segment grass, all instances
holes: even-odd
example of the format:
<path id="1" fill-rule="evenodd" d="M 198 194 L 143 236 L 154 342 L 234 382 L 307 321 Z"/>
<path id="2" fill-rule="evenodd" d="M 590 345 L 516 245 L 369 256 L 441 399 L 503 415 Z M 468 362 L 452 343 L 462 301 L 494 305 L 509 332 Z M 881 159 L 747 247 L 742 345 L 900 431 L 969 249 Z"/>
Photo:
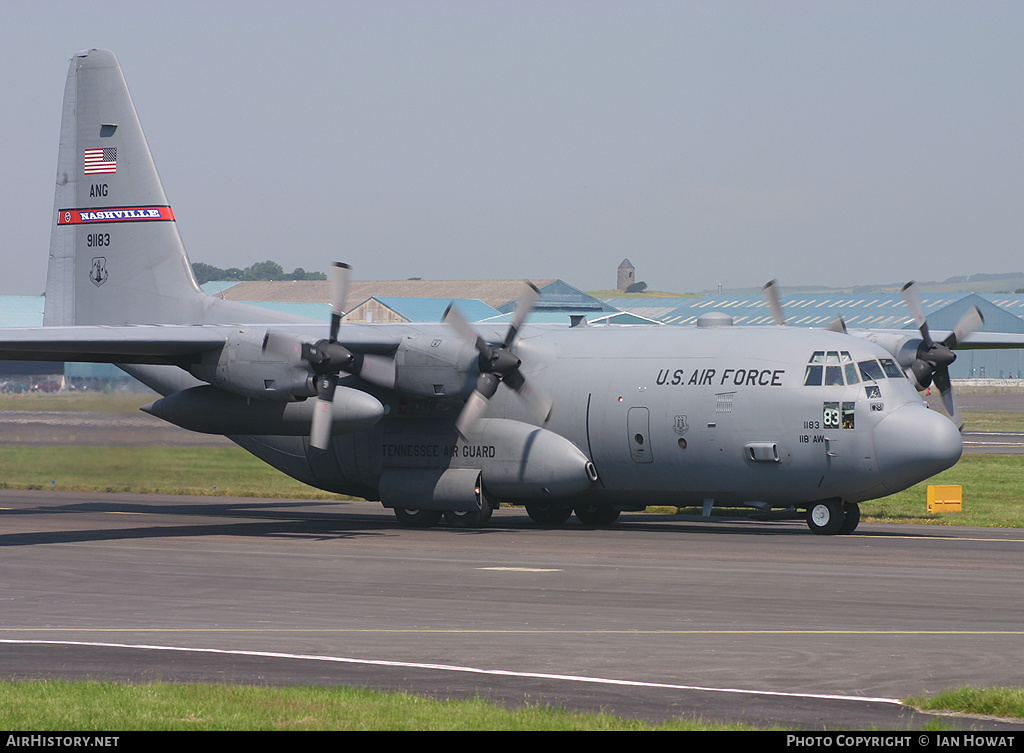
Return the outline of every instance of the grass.
<path id="1" fill-rule="evenodd" d="M 438 700 L 406 693 L 335 686 L 272 687 L 218 684 L 181 684 L 167 683 L 129 684 L 97 681 L 23 680 L 0 682 L 0 728 L 35 732 L 81 730 L 97 733 L 119 731 L 507 731 L 739 731 L 756 729 L 744 724 L 680 718 L 656 724 L 606 713 L 581 712 L 539 704 L 511 708 L 479 698 Z M 921 710 L 1017 719 L 1024 718 L 1024 688 L 970 688 L 964 687 L 928 697 L 905 698 L 904 704 Z"/>
<path id="2" fill-rule="evenodd" d="M 965 431 L 986 432 L 1024 432 L 1024 412 L 1010 411 L 964 411 L 965 423 Z"/>
<path id="3" fill-rule="evenodd" d="M 947 711 L 966 714 L 1020 719 L 1024 719 L 1024 688 L 999 688 L 995 687 L 981 688 L 964 687 L 937 694 L 931 697 L 914 697 L 904 700 L 906 704 L 925 711 Z"/>
<path id="4" fill-rule="evenodd" d="M 285 475 L 238 447 L 175 447 L 153 446 L 129 447 L 98 447 L 83 445 L 32 447 L 10 445 L 0 447 L 1 489 L 49 489 L 57 491 L 82 491 L 196 495 L 245 496 L 321 499 L 337 497 L 304 484 Z"/>
<path id="5" fill-rule="evenodd" d="M 101 731 L 173 730 L 212 731 L 250 730 L 257 731 L 296 731 L 317 730 L 352 731 L 536 731 L 751 730 L 750 726 L 681 719 L 656 725 L 603 713 L 587 713 L 537 705 L 510 709 L 479 698 L 467 700 L 436 700 L 401 692 L 389 692 L 343 687 L 269 687 L 205 684 L 125 684 L 89 681 L 38 680 L 0 683 L 0 728 L 9 730 L 56 731 L 78 730 Z"/>
<path id="6" fill-rule="evenodd" d="M 35 411 L 59 411 L 121 413 L 135 413 L 142 406 L 160 398 L 156 393 L 146 392 L 62 392 L 46 394 L 0 394 L 0 410 Z"/>
<path id="7" fill-rule="evenodd" d="M 1021 456 L 971 454 L 963 456 L 957 465 L 922 483 L 900 493 L 861 504 L 861 519 L 879 522 L 907 523 L 1014 528 L 1024 528 L 1024 485 L 1021 472 L 1022 460 Z M 963 512 L 927 513 L 927 485 L 949 484 L 963 486 Z"/>

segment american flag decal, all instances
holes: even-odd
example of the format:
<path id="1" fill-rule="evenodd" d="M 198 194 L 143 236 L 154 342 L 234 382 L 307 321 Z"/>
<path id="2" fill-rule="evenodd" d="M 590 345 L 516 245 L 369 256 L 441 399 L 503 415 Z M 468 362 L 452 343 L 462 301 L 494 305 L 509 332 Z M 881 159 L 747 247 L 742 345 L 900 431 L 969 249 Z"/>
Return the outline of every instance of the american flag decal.
<path id="1" fill-rule="evenodd" d="M 116 147 L 108 148 L 93 148 L 84 150 L 84 175 L 103 174 L 111 174 L 116 173 Z"/>

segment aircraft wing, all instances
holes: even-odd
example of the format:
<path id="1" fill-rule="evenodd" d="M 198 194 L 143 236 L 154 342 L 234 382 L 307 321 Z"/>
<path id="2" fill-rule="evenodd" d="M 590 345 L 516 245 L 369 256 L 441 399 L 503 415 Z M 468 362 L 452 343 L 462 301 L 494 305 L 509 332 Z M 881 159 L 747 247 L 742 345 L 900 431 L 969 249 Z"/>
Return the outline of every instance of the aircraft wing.
<path id="1" fill-rule="evenodd" d="M 74 361 L 79 362 L 170 365 L 183 365 L 198 360 L 202 353 L 221 348 L 232 334 L 244 329 L 256 330 L 260 339 L 267 330 L 288 332 L 303 340 L 313 342 L 323 336 L 323 324 L 308 325 L 264 323 L 248 325 L 94 325 L 0 328 L 0 360 Z M 349 327 L 340 342 L 355 352 L 384 354 L 393 352 L 400 341 L 399 337 L 378 331 L 366 332 L 360 327 Z"/>
<path id="2" fill-rule="evenodd" d="M 954 349 L 987 349 L 1010 348 L 1024 348 L 1024 334 L 1016 333 L 1000 333 L 979 331 L 972 334 L 957 343 Z M 937 332 L 932 335 L 939 341 L 943 340 L 951 333 L 947 332 Z"/>
<path id="3" fill-rule="evenodd" d="M 962 339 L 958 339 L 952 347 L 954 350 L 975 349 L 1001 349 L 1024 348 L 1024 333 L 1012 333 L 977 331 L 968 335 Z M 920 337 L 920 333 L 916 330 L 902 329 L 895 330 L 889 329 L 884 330 L 851 328 L 848 333 L 859 337 L 870 339 L 872 335 L 891 337 Z M 931 330 L 931 337 L 937 342 L 943 342 L 951 335 L 953 331 Z"/>
<path id="4" fill-rule="evenodd" d="M 173 364 L 191 360 L 203 352 L 222 347 L 230 328 L 215 326 L 138 325 L 134 326 L 54 326 L 7 328 L 0 329 L 0 360 L 78 361 L 102 363 Z"/>

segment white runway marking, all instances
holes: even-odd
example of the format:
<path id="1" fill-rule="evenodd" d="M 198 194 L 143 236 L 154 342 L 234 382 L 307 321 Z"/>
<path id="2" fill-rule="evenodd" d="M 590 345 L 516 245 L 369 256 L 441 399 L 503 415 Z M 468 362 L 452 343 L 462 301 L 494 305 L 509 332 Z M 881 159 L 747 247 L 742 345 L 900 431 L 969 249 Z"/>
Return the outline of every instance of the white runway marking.
<path id="1" fill-rule="evenodd" d="M 738 694 L 825 700 L 850 701 L 903 705 L 898 699 L 830 694 L 801 693 L 731 688 L 721 688 L 570 675 L 477 668 L 442 664 L 378 660 L 271 652 L 230 650 L 151 645 L 141 645 L 96 642 L 0 639 L 0 643 L 26 645 L 56 645 L 186 652 L 316 661 L 337 663 L 421 669 L 500 676 L 567 681 L 594 684 Z"/>

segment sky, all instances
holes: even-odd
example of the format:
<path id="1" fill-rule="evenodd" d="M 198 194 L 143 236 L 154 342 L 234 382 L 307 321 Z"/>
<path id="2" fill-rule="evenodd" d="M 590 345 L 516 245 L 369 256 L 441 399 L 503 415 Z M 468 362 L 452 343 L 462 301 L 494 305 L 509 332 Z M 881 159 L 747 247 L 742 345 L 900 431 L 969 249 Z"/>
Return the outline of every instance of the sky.
<path id="1" fill-rule="evenodd" d="M 651 289 L 680 292 L 757 287 L 775 277 L 785 286 L 851 286 L 1024 270 L 1024 2 L 813 1 L 409 0 L 251 2 L 31 2 L 0 0 L 1 77 L 0 222 L 3 261 L 0 294 L 39 294 L 44 290 L 63 88 L 71 55 L 84 48 L 110 48 L 120 61 L 191 260 L 227 268 L 273 259 L 286 268 L 326 271 L 333 260 L 347 261 L 359 279 L 562 279 L 583 290 L 614 289 L 617 266 L 627 257 Z"/>

